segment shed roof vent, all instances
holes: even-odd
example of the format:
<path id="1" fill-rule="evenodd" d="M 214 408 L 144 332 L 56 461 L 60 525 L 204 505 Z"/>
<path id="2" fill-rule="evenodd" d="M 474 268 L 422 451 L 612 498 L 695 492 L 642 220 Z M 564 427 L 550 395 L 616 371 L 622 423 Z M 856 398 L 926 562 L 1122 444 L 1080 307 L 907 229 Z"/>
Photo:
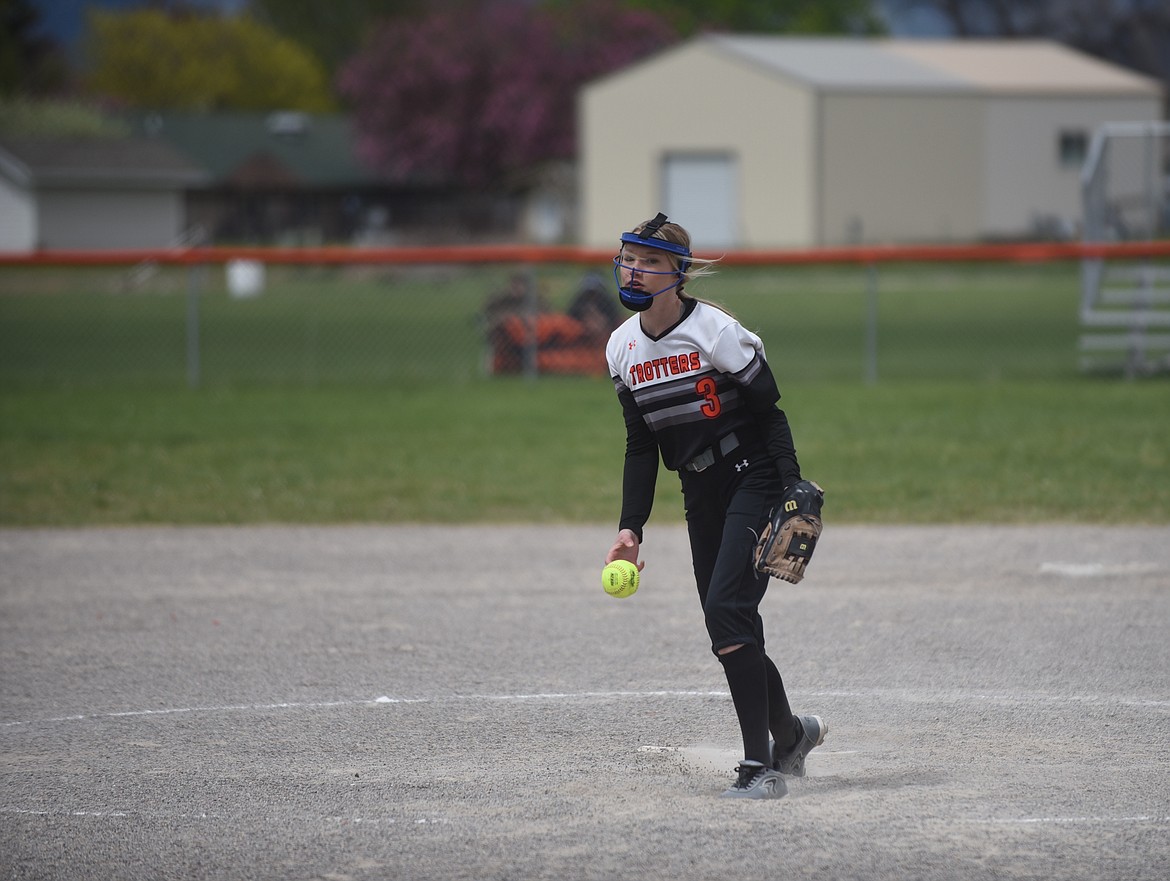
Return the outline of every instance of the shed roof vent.
<path id="1" fill-rule="evenodd" d="M 270 114 L 267 118 L 266 123 L 269 133 L 278 137 L 294 137 L 306 135 L 310 126 L 310 119 L 308 114 L 297 111 L 278 111 Z"/>

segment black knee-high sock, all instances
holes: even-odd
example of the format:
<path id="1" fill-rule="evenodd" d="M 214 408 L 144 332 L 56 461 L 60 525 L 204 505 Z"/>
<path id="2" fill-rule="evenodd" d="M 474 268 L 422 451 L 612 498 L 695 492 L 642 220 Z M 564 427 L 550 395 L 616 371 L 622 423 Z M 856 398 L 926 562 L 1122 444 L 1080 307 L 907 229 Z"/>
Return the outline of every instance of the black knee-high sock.
<path id="1" fill-rule="evenodd" d="M 797 737 L 795 719 L 788 700 L 781 676 L 773 661 L 765 654 L 763 658 L 767 676 L 769 719 L 769 728 L 780 750 L 785 752 L 795 746 Z"/>
<path id="2" fill-rule="evenodd" d="M 718 656 L 723 666 L 741 729 L 746 759 L 758 761 L 766 765 L 771 765 L 771 758 L 768 748 L 768 679 L 763 656 L 755 644 L 745 644 L 741 648 Z"/>

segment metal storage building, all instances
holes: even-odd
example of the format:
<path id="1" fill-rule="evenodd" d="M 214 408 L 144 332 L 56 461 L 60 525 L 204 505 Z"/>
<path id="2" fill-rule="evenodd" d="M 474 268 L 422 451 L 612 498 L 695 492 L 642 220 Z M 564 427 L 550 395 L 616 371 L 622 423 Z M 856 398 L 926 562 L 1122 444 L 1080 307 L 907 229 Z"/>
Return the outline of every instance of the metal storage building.
<path id="1" fill-rule="evenodd" d="M 662 209 L 689 228 L 700 248 L 785 248 L 870 243 L 965 241 L 1075 233 L 1081 214 L 1079 172 L 1094 129 L 1107 122 L 1160 120 L 1163 96 L 1159 82 L 1048 41 L 957 41 L 705 35 L 586 85 L 579 98 L 580 226 L 582 243 L 598 248 L 612 245 L 618 232 Z"/>

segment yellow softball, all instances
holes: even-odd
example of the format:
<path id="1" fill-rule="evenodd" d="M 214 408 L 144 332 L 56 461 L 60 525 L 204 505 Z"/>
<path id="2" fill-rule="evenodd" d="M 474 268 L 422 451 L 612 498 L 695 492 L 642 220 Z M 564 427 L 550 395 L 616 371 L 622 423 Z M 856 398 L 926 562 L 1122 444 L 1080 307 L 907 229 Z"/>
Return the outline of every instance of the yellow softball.
<path id="1" fill-rule="evenodd" d="M 630 596 L 638 590 L 639 580 L 639 572 L 637 566 L 625 560 L 617 560 L 605 566 L 602 573 L 602 584 L 606 592 L 612 596 L 622 598 Z"/>

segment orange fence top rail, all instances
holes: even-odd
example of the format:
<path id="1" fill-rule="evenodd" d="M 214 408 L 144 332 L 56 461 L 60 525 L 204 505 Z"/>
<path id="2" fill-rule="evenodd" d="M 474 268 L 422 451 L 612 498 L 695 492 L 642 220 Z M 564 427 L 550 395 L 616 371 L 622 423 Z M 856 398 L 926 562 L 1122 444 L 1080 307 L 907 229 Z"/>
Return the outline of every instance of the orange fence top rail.
<path id="1" fill-rule="evenodd" d="M 119 266 L 151 262 L 167 265 L 194 265 L 246 260 L 275 264 L 378 264 L 391 265 L 520 263 L 535 264 L 555 263 L 608 264 L 616 252 L 568 246 L 496 245 L 376 248 L 341 246 L 292 248 L 288 247 L 214 247 L 159 249 L 87 250 L 45 250 L 28 253 L 0 253 L 0 266 Z M 737 250 L 720 253 L 701 250 L 698 257 L 717 258 L 727 266 L 759 266 L 783 264 L 863 264 L 903 262 L 1048 262 L 1085 259 L 1170 258 L 1170 240 L 1104 243 L 1052 242 L 961 245 L 872 245 L 796 250 Z"/>

